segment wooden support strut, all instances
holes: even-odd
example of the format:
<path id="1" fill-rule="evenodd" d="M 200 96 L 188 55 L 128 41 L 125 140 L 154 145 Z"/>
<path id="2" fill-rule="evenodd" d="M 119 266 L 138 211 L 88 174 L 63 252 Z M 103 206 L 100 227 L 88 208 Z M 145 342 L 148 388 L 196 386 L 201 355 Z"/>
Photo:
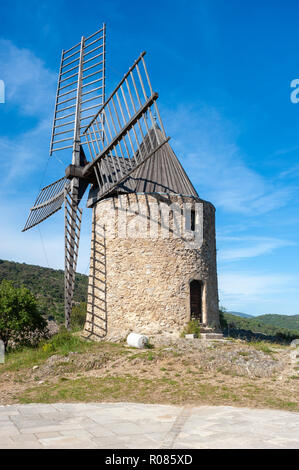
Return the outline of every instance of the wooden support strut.
<path id="1" fill-rule="evenodd" d="M 67 329 L 70 327 L 70 319 L 73 302 L 73 297 L 78 254 L 82 215 L 82 209 L 79 209 L 75 200 L 71 197 L 69 188 L 65 188 L 65 193 L 65 325 Z"/>
<path id="2" fill-rule="evenodd" d="M 70 320 L 72 307 L 75 277 L 77 262 L 79 241 L 81 225 L 82 210 L 78 208 L 78 200 L 79 178 L 75 177 L 71 180 L 70 189 L 65 191 L 65 325 L 68 330 L 70 327 Z M 84 37 L 82 37 L 81 42 L 79 63 L 78 66 L 78 73 L 77 94 L 73 143 L 72 165 L 79 166 L 80 162 L 80 128 L 81 106 L 81 98 L 83 70 L 84 50 Z M 77 245 L 73 242 L 77 239 Z M 69 238 L 69 232 L 71 235 Z"/>

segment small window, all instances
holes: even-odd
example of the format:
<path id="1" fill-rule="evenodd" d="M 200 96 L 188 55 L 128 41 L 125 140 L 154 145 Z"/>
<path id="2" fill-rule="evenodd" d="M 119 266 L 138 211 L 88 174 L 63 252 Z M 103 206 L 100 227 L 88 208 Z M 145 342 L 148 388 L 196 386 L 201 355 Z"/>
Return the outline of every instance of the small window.
<path id="1" fill-rule="evenodd" d="M 191 231 L 195 231 L 195 210 L 192 209 L 191 212 Z"/>
<path id="2" fill-rule="evenodd" d="M 190 212 L 189 209 L 186 214 L 185 223 L 185 227 L 186 231 L 195 231 L 196 223 L 196 216 L 195 211 L 193 208 Z"/>

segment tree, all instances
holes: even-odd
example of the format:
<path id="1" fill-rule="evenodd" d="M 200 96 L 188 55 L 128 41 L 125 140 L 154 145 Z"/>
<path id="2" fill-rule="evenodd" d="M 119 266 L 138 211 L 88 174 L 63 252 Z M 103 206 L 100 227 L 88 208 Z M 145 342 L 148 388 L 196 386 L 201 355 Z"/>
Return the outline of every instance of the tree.
<path id="1" fill-rule="evenodd" d="M 74 306 L 73 306 L 72 310 L 71 319 L 71 327 L 74 329 L 83 329 L 86 320 L 86 316 L 87 306 L 86 302 L 82 302 L 78 304 Z"/>
<path id="2" fill-rule="evenodd" d="M 38 310 L 36 300 L 33 294 L 27 289 L 23 287 L 19 288 L 15 288 L 11 282 L 4 279 L 0 285 L 0 338 L 3 342 L 6 349 L 9 342 L 17 345 L 34 344 L 43 337 L 47 337 L 47 323 Z"/>
<path id="3" fill-rule="evenodd" d="M 222 306 L 220 306 L 219 309 L 219 315 L 220 325 L 221 329 L 223 329 L 227 328 L 228 324 L 226 319 L 224 315 L 226 313 L 226 309 Z"/>

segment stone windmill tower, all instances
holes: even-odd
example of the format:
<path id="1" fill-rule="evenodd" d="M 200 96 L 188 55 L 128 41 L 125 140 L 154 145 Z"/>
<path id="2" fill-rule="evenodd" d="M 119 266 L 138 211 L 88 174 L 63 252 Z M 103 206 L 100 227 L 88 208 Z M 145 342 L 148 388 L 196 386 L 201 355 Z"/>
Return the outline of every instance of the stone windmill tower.
<path id="1" fill-rule="evenodd" d="M 197 193 L 172 149 L 167 142 L 145 163 L 105 198 L 100 198 L 101 188 L 93 189 L 89 193 L 88 205 L 93 208 L 93 222 L 87 316 L 85 333 L 93 339 L 105 337 L 112 339 L 123 338 L 131 331 L 147 334 L 166 332 L 179 334 L 190 319 L 198 319 L 203 326 L 209 326 L 218 329 L 219 321 L 215 232 L 215 209 L 212 204 L 199 198 Z"/>
<path id="2" fill-rule="evenodd" d="M 153 91 L 146 66 L 143 52 L 124 76 L 108 99 L 105 98 L 105 24 L 100 30 L 62 53 L 51 140 L 50 153 L 72 149 L 71 164 L 66 167 L 65 177 L 42 189 L 29 215 L 24 230 L 28 230 L 52 215 L 65 204 L 65 325 L 69 328 L 79 243 L 82 210 L 78 205 L 89 186 L 88 206 L 93 212 L 91 254 L 85 335 L 94 339 L 122 338 L 132 331 L 153 334 L 166 331 L 178 334 L 190 319 L 196 318 L 205 326 L 219 327 L 215 231 L 215 210 L 213 205 L 199 198 L 197 193 L 169 144 L 157 105 L 158 94 Z"/>

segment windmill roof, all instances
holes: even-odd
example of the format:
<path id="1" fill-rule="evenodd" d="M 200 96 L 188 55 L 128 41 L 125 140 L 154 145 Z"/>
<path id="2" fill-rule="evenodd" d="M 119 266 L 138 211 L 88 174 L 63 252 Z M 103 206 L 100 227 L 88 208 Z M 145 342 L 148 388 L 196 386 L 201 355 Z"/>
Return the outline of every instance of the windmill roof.
<path id="1" fill-rule="evenodd" d="M 198 198 L 198 194 L 170 145 L 167 142 L 161 147 L 139 167 L 123 182 L 114 189 L 107 197 L 109 197 L 113 194 L 141 193 L 177 194 L 186 196 L 190 196 Z M 88 201 L 88 206 L 93 205 L 101 196 L 101 188 L 96 187 L 90 190 Z M 150 138 L 146 135 L 143 142 L 147 147 L 147 142 Z M 123 169 L 126 164 L 123 159 L 120 159 Z M 106 163 L 112 167 L 112 162 L 106 159 Z M 156 131 L 162 134 L 158 127 Z M 149 132 L 155 132 L 152 128 Z"/>

